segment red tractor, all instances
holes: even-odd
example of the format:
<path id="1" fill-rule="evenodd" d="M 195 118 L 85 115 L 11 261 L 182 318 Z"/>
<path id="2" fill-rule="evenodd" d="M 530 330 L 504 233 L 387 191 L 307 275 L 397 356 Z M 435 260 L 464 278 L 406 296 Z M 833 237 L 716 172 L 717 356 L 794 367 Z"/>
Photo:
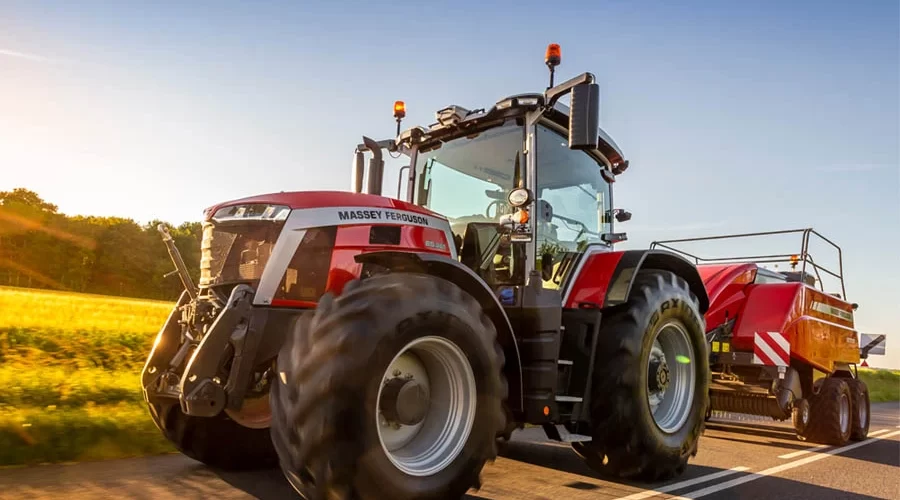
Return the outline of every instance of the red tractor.
<path id="1" fill-rule="evenodd" d="M 711 301 L 706 316 L 712 375 L 709 412 L 718 411 L 765 416 L 780 420 L 791 418 L 798 437 L 803 440 L 840 446 L 851 440 L 864 440 L 868 434 L 870 401 L 866 384 L 858 378 L 856 369 L 861 357 L 861 348 L 853 317 L 857 304 L 846 301 L 841 248 L 812 229 L 803 229 L 683 239 L 654 242 L 651 246 L 678 252 L 695 260 Z M 800 252 L 718 258 L 700 257 L 684 248 L 688 245 L 739 240 L 744 247 L 762 239 L 771 240 L 782 236 L 799 237 Z M 824 256 L 817 261 L 812 258 L 811 242 L 836 251 L 836 265 L 826 266 Z M 792 270 L 780 272 L 763 267 L 772 264 L 789 264 Z M 828 291 L 828 285 L 841 289 Z"/>
<path id="2" fill-rule="evenodd" d="M 209 465 L 234 469 L 279 465 L 294 488 L 307 498 L 458 498 L 479 484 L 480 471 L 512 432 L 526 424 L 541 425 L 550 438 L 569 443 L 595 470 L 612 477 L 657 480 L 680 474 L 697 450 L 708 402 L 709 375 L 704 317 L 709 302 L 699 272 L 687 259 L 667 251 L 612 249 L 625 235 L 614 232 L 614 222 L 629 220 L 629 212 L 612 208 L 612 184 L 628 165 L 617 145 L 599 129 L 599 86 L 588 72 L 556 86 L 552 85 L 560 48 L 551 44 L 546 55 L 552 83 L 543 93 L 513 95 L 477 111 L 452 105 L 437 112 L 437 123 L 400 132 L 404 104 L 396 103 L 397 137 L 379 142 L 366 138 L 356 149 L 352 192 L 281 192 L 221 203 L 205 211 L 199 286 L 194 285 L 175 247 L 167 242 L 186 289 L 157 337 L 142 374 L 143 393 L 157 427 L 185 454 Z M 381 195 L 385 151 L 410 163 L 400 173 L 408 188 L 405 201 Z M 372 153 L 363 194 L 365 153 Z M 569 94 L 569 107 L 558 103 Z"/>

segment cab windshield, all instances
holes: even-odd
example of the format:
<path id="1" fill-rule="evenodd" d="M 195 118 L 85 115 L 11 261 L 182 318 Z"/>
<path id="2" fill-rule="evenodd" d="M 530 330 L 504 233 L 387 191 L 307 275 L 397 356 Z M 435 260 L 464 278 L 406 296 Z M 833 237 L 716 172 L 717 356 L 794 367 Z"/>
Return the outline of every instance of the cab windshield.
<path id="1" fill-rule="evenodd" d="M 507 195 L 516 185 L 517 178 L 516 165 L 518 155 L 519 175 L 524 176 L 525 167 L 521 152 L 524 137 L 523 128 L 512 123 L 488 130 L 475 135 L 452 140 L 438 148 L 416 154 L 416 186 L 414 196 L 415 203 L 448 217 L 453 233 L 462 238 L 468 222 L 498 222 L 500 216 L 508 212 Z"/>
<path id="2" fill-rule="evenodd" d="M 415 174 L 416 184 L 413 202 L 448 217 L 462 264 L 470 267 L 490 285 L 519 284 L 524 280 L 525 254 L 521 246 L 512 245 L 508 236 L 502 235 L 496 230 L 500 217 L 512 211 L 507 201 L 507 194 L 524 178 L 526 169 L 522 151 L 525 129 L 511 120 L 509 124 L 450 141 L 435 149 L 419 152 L 416 157 Z M 481 222 L 488 224 L 471 226 L 467 239 L 468 224 Z"/>

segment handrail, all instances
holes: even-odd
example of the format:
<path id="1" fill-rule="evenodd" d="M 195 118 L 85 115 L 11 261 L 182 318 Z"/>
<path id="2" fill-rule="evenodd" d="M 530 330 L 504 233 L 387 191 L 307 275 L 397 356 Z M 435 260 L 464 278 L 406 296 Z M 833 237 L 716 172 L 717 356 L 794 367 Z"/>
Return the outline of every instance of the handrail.
<path id="1" fill-rule="evenodd" d="M 652 249 L 659 247 L 685 256 L 694 260 L 695 265 L 702 263 L 741 263 L 745 262 L 760 263 L 769 263 L 794 262 L 793 258 L 796 256 L 798 262 L 802 260 L 801 277 L 805 275 L 808 263 L 816 275 L 820 286 L 824 292 L 824 285 L 822 281 L 820 271 L 832 276 L 840 281 L 842 297 L 846 301 L 846 293 L 843 276 L 842 252 L 840 247 L 832 241 L 811 228 L 794 229 L 724 235 L 720 235 L 653 241 L 649 247 Z M 671 244 L 693 242 L 788 234 L 796 233 L 802 233 L 801 251 L 799 255 L 794 253 L 784 254 L 757 255 L 722 257 L 702 257 L 672 246 Z M 838 258 L 838 270 L 835 272 L 816 263 L 809 252 L 810 235 L 816 236 L 836 249 Z"/>

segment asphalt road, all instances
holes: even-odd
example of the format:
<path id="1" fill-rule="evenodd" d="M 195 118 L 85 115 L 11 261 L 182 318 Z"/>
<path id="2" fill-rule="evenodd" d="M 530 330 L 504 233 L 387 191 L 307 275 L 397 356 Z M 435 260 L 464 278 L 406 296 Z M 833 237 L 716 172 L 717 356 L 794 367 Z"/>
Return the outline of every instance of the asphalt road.
<path id="1" fill-rule="evenodd" d="M 528 429 L 516 433 L 504 455 L 483 470 L 483 488 L 469 493 L 469 500 L 490 499 L 564 499 L 568 500 L 619 498 L 630 500 L 659 498 L 747 499 L 751 498 L 806 499 L 900 498 L 900 403 L 873 404 L 870 439 L 838 448 L 811 446 L 796 440 L 788 424 L 750 417 L 714 417 L 701 441 L 700 450 L 683 476 L 666 483 L 650 485 L 618 483 L 601 480 L 566 445 L 546 440 L 539 429 Z M 169 499 L 215 498 L 219 500 L 238 498 L 278 499 L 297 498 L 278 471 L 232 474 L 214 471 L 180 454 L 155 457 L 88 463 L 0 470 L 0 498 L 64 498 L 68 500 L 106 498 Z"/>

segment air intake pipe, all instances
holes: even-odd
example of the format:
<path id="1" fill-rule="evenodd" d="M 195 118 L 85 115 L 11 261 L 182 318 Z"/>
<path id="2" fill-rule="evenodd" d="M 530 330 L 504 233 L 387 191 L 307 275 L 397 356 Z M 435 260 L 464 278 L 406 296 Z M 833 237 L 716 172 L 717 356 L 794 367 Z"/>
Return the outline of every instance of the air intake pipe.
<path id="1" fill-rule="evenodd" d="M 354 156 L 354 160 L 352 168 L 352 178 L 351 182 L 353 191 L 355 193 L 361 193 L 363 188 L 364 174 L 364 153 L 357 149 Z"/>

